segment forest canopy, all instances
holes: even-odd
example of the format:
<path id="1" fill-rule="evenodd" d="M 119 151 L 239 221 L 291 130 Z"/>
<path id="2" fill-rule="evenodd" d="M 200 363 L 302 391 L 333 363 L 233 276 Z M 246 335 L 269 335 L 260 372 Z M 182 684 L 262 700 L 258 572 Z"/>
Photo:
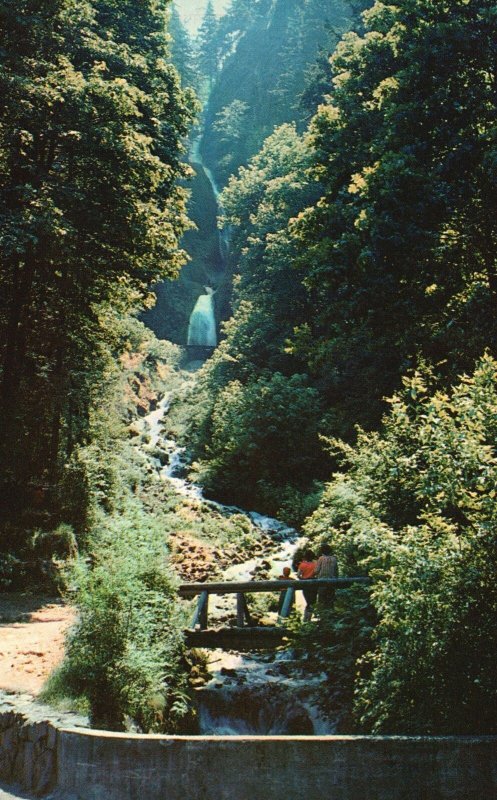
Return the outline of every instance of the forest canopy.
<path id="1" fill-rule="evenodd" d="M 182 141 L 194 114 L 190 95 L 183 93 L 168 53 L 167 2 L 133 2 L 105 0 L 57 0 L 39 5 L 28 0 L 6 0 L 0 11 L 2 57 L 0 151 L 0 234 L 3 258 L 2 297 L 0 307 L 1 415 L 7 421 L 1 443 L 2 489 L 16 510 L 25 506 L 33 481 L 60 487 L 68 461 L 78 462 L 78 448 L 93 438 L 91 416 L 101 396 L 116 340 L 114 317 L 138 307 L 148 295 L 150 282 L 159 277 L 174 277 L 185 260 L 179 240 L 188 224 L 185 208 L 185 190 L 176 181 L 187 174 Z"/>
<path id="2" fill-rule="evenodd" d="M 494 183 L 496 94 L 492 75 L 497 35 L 495 15 L 486 2 L 435 3 L 407 0 L 391 7 L 378 3 L 363 15 L 365 33 L 346 33 L 332 57 L 329 92 L 303 134 L 281 126 L 229 183 L 222 196 L 226 224 L 231 233 L 234 282 L 234 315 L 226 326 L 226 338 L 200 381 L 210 399 L 204 403 L 194 448 L 213 487 L 221 489 L 226 478 L 221 438 L 212 443 L 209 410 L 232 380 L 248 393 L 267 368 L 287 375 L 304 375 L 320 401 L 310 403 L 303 417 L 315 419 L 319 434 L 353 441 L 355 424 L 376 429 L 385 409 L 384 398 L 399 386 L 401 376 L 421 362 L 429 363 L 443 385 L 449 385 L 462 370 L 471 370 L 486 347 L 495 347 L 496 257 L 496 224 Z M 291 446 L 271 465 L 272 511 L 278 510 L 278 488 L 285 485 L 286 461 L 292 459 Z M 313 476 L 318 477 L 330 462 L 315 446 Z M 251 480 L 255 501 L 267 502 Z M 241 465 L 239 486 L 248 485 Z"/>

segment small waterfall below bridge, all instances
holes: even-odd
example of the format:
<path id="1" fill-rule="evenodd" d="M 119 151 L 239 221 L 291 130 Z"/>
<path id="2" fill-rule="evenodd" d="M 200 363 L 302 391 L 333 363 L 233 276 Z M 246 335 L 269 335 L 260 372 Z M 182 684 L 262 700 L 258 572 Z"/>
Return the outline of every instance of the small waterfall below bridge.
<path id="1" fill-rule="evenodd" d="M 191 314 L 189 323 L 187 341 L 188 346 L 212 348 L 217 347 L 217 337 L 213 295 L 214 291 L 209 287 L 206 287 L 206 294 L 200 295 Z"/>

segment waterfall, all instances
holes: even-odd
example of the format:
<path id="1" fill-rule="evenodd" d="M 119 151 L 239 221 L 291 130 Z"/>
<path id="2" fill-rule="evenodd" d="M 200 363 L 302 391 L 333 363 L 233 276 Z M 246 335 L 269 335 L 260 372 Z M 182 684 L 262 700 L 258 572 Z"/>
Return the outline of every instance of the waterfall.
<path id="1" fill-rule="evenodd" d="M 216 325 L 214 312 L 213 291 L 210 287 L 205 287 L 207 294 L 200 295 L 191 314 L 189 322 L 187 342 L 187 346 L 210 347 L 217 347 L 217 340 Z"/>
<path id="2" fill-rule="evenodd" d="M 220 200 L 221 191 L 212 172 L 203 160 L 200 150 L 200 146 L 202 138 L 202 133 L 193 139 L 190 150 L 190 162 L 201 168 L 205 174 L 211 186 L 218 208 L 218 216 L 222 217 L 224 214 L 224 210 Z M 230 243 L 230 231 L 226 225 L 218 229 L 218 234 L 219 250 L 222 266 L 226 269 L 228 259 Z"/>

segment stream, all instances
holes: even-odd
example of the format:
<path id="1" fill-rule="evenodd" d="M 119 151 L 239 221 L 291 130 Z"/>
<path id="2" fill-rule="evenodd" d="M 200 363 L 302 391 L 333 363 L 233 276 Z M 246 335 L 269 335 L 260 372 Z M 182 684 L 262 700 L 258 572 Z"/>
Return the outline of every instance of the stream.
<path id="1" fill-rule="evenodd" d="M 317 699 L 321 683 L 320 676 L 308 678 L 290 649 L 269 651 L 240 652 L 209 649 L 209 679 L 204 686 L 195 689 L 199 733 L 203 735 L 258 734 L 327 734 L 336 732 L 336 722 L 320 715 Z M 162 421 L 169 409 L 172 398 L 170 393 L 162 399 L 155 410 L 140 420 L 138 424 L 148 441 L 137 445 L 146 456 L 158 480 L 168 482 L 180 496 L 218 511 L 225 516 L 244 514 L 256 529 L 270 538 L 273 545 L 268 553 L 231 566 L 224 571 L 222 579 L 226 581 L 249 581 L 263 569 L 269 577 L 276 578 L 291 562 L 300 538 L 298 532 L 279 521 L 255 512 L 221 504 L 204 498 L 201 488 L 180 476 L 184 473 L 185 451 L 173 440 L 162 435 Z M 200 296 L 191 315 L 187 342 L 190 347 L 214 348 L 217 344 L 213 302 L 214 288 L 205 287 L 206 294 Z M 235 615 L 235 595 L 210 595 L 209 617 L 214 623 Z M 190 151 L 190 161 L 195 168 L 203 170 L 209 181 L 221 215 L 220 192 L 213 174 L 201 157 L 201 134 L 193 139 Z M 219 250 L 222 262 L 226 268 L 229 251 L 229 229 L 218 229 Z M 302 611 L 304 604 L 301 592 L 297 592 L 296 611 Z M 263 614 L 276 624 L 276 611 Z M 166 455 L 157 459 L 157 449 Z"/>
<path id="2" fill-rule="evenodd" d="M 291 650 L 242 652 L 218 650 L 208 650 L 210 679 L 204 686 L 195 690 L 199 729 L 201 735 L 282 734 L 322 735 L 336 732 L 335 720 L 321 717 L 317 701 L 321 678 L 304 675 Z M 162 421 L 171 404 L 172 397 L 169 393 L 158 404 L 157 408 L 138 421 L 140 432 L 147 435 L 147 444 L 136 443 L 153 468 L 158 480 L 168 482 L 180 496 L 205 504 L 227 516 L 234 514 L 245 514 L 256 529 L 271 537 L 275 547 L 265 558 L 270 564 L 271 578 L 277 577 L 283 567 L 291 564 L 294 551 L 299 543 L 299 535 L 295 530 L 281 522 L 253 511 L 247 511 L 203 498 L 202 488 L 178 476 L 184 468 L 184 448 L 179 447 L 174 439 L 162 435 Z M 250 581 L 261 562 L 260 556 L 229 567 L 224 571 L 222 579 L 228 581 Z M 233 595 L 212 595 L 209 612 L 210 620 L 235 614 Z M 164 466 L 154 454 L 158 448 L 167 453 L 168 463 Z M 301 593 L 297 592 L 296 604 L 299 611 L 304 607 Z"/>
<path id="3" fill-rule="evenodd" d="M 190 162 L 194 167 L 198 167 L 203 170 L 211 186 L 213 194 L 217 204 L 219 216 L 223 217 L 224 211 L 220 201 L 221 191 L 211 170 L 204 161 L 201 152 L 202 133 L 193 139 L 190 150 L 189 158 Z M 219 250 L 223 267 L 226 268 L 228 259 L 230 242 L 230 233 L 228 225 L 221 228 L 218 227 L 218 232 Z"/>

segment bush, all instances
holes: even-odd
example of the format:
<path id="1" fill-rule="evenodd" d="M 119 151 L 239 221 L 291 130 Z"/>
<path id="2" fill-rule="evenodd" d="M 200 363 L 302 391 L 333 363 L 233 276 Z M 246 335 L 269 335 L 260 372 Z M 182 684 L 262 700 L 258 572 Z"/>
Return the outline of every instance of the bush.
<path id="1" fill-rule="evenodd" d="M 420 373 L 405 381 L 402 393 L 394 397 L 382 432 L 373 436 L 360 432 L 355 449 L 334 443 L 348 462 L 348 473 L 336 475 L 325 491 L 321 505 L 308 522 L 305 530 L 315 542 L 330 541 L 338 556 L 342 574 L 371 574 L 374 580 L 370 600 L 379 619 L 371 646 L 363 635 L 363 650 L 350 670 L 355 686 L 354 716 L 356 726 L 366 731 L 392 733 L 495 733 L 497 729 L 497 691 L 494 678 L 494 655 L 497 643 L 496 615 L 497 611 L 497 516 L 496 512 L 497 460 L 497 362 L 485 355 L 472 377 L 463 377 L 450 394 L 430 390 L 431 375 Z M 339 638 L 342 622 L 333 620 L 329 636 Z M 315 645 L 325 660 L 327 646 Z M 337 662 L 333 656 L 329 669 L 337 672 Z M 343 694 L 349 692 L 350 684 L 342 681 Z"/>
<path id="2" fill-rule="evenodd" d="M 87 706 L 93 727 L 122 730 L 131 725 L 143 731 L 179 732 L 188 723 L 190 713 L 180 615 L 171 576 L 167 568 L 163 533 L 151 517 L 144 515 L 137 501 L 127 500 L 118 516 L 101 518 L 101 526 L 90 542 L 90 559 L 77 559 L 68 578 L 74 589 L 79 618 L 68 638 L 66 657 L 60 669 L 52 678 L 44 695 L 49 701 L 66 694 Z"/>
<path id="3" fill-rule="evenodd" d="M 288 499 L 289 487 L 295 487 L 295 495 L 300 491 L 299 505 L 304 505 L 303 494 L 313 489 L 310 477 L 315 474 L 315 466 L 322 455 L 317 429 L 316 412 L 319 407 L 319 398 L 316 390 L 308 386 L 305 376 L 295 375 L 288 377 L 276 372 L 266 374 L 245 384 L 237 380 L 227 384 L 218 394 L 212 412 L 210 438 L 207 446 L 208 458 L 194 465 L 196 478 L 211 492 L 224 499 L 247 506 L 256 505 L 268 513 L 276 514 Z"/>

